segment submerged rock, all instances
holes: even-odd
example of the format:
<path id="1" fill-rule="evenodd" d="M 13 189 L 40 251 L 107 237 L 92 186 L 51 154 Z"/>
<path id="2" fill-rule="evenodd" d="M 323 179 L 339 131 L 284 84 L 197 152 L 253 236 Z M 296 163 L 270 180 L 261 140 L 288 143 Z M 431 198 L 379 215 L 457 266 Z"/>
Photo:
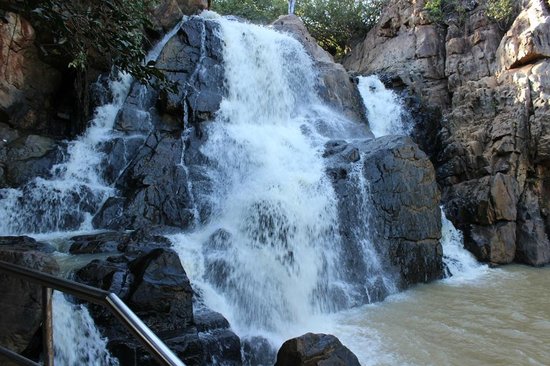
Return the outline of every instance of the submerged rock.
<path id="1" fill-rule="evenodd" d="M 277 360 L 274 366 L 359 366 L 360 364 L 356 356 L 334 336 L 325 334 L 318 334 L 308 333 L 302 336 L 288 340 L 281 347 L 277 355 Z"/>

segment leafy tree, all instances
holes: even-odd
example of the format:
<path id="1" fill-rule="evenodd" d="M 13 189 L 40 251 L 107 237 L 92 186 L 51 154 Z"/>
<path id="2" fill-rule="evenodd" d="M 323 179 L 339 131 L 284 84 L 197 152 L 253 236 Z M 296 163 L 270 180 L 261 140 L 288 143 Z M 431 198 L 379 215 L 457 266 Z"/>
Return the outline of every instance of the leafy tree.
<path id="1" fill-rule="evenodd" d="M 279 16 L 287 13 L 288 8 L 288 4 L 287 0 L 214 0 L 211 9 L 221 14 L 233 15 L 242 17 L 256 23 L 266 24 L 276 20 Z"/>
<path id="2" fill-rule="evenodd" d="M 336 56 L 342 56 L 349 51 L 354 40 L 363 37 L 374 24 L 378 18 L 383 7 L 388 0 L 297 0 L 295 12 L 304 22 L 309 31 L 318 41 L 321 46 Z M 254 22 L 267 23 L 274 21 L 279 16 L 288 13 L 288 0 L 215 0 L 212 9 L 222 14 L 230 14 L 240 16 Z"/>
<path id="3" fill-rule="evenodd" d="M 44 50 L 66 60 L 69 67 L 79 71 L 84 71 L 90 66 L 90 62 L 106 60 L 108 64 L 115 66 L 121 70 L 129 73 L 142 82 L 149 82 L 153 76 L 162 77 L 160 72 L 151 65 L 142 64 L 145 56 L 144 43 L 146 41 L 143 30 L 151 25 L 149 18 L 150 10 L 154 4 L 154 0 L 93 0 L 89 1 L 53 0 L 46 0 L 39 3 L 31 9 L 32 22 L 39 28 L 49 30 L 48 34 L 49 42 L 45 41 L 42 46 Z"/>
<path id="4" fill-rule="evenodd" d="M 321 46 L 335 56 L 339 57 L 344 55 L 350 51 L 351 47 L 355 41 L 363 38 L 366 34 L 375 24 L 378 19 L 383 8 L 387 4 L 387 0 L 298 0 L 296 14 L 300 16 L 310 32 L 318 41 Z"/>
<path id="5" fill-rule="evenodd" d="M 428 12 L 433 21 L 443 23 L 449 19 L 458 16 L 459 20 L 464 20 L 469 9 L 464 5 L 472 5 L 462 0 L 427 0 L 424 7 Z M 519 10 L 520 2 L 516 0 L 481 0 L 479 5 L 484 5 L 487 17 L 497 23 L 503 29 L 507 29 Z"/>

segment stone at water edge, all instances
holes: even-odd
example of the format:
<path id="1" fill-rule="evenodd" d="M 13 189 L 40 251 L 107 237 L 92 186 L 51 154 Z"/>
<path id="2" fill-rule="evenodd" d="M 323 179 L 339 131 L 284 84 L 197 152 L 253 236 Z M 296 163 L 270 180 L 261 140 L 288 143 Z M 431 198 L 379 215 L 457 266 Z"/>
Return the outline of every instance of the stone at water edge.
<path id="1" fill-rule="evenodd" d="M 288 340 L 282 345 L 277 355 L 277 360 L 274 366 L 361 366 L 356 356 L 333 335 L 308 333 L 299 337 Z"/>

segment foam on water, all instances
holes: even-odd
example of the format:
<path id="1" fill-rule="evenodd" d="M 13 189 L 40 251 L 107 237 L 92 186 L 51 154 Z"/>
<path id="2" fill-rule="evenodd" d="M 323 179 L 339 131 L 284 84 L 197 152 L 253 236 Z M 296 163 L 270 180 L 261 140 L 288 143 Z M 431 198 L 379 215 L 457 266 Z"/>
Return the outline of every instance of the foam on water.
<path id="1" fill-rule="evenodd" d="M 62 293 L 55 291 L 53 298 L 53 329 L 55 352 L 55 357 L 54 361 L 56 365 L 71 366 L 91 365 L 96 366 L 115 366 L 119 365 L 118 360 L 110 355 L 107 349 L 107 340 L 101 336 L 95 325 L 95 324 L 86 307 L 82 305 L 75 305 L 66 300 Z"/>

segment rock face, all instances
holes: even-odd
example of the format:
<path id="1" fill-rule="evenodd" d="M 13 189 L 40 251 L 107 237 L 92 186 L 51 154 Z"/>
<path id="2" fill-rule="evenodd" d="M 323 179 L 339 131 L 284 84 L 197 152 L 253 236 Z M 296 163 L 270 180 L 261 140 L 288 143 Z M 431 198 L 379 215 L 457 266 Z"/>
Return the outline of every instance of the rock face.
<path id="1" fill-rule="evenodd" d="M 5 21 L 0 22 L 0 57 L 2 64 L 0 71 L 0 123 L 5 123 L 15 128 L 40 132 L 50 135 L 59 128 L 50 119 L 49 113 L 54 102 L 53 95 L 57 89 L 61 80 L 59 72 L 48 65 L 40 61 L 38 48 L 34 45 L 35 31 L 29 22 L 17 14 L 7 12 L 4 17 Z"/>
<path id="2" fill-rule="evenodd" d="M 364 74 L 380 73 L 397 77 L 430 104 L 440 106 L 447 106 L 450 101 L 448 97 L 445 70 L 445 30 L 429 21 L 428 13 L 424 9 L 425 0 L 412 1 L 406 0 L 391 0 L 382 14 L 378 23 L 368 34 L 365 40 L 354 49 L 344 61 L 344 66 L 348 69 Z"/>
<path id="3" fill-rule="evenodd" d="M 225 361 L 229 365 L 241 365 L 239 338 L 229 330 L 229 324 L 222 316 L 202 306 L 198 307 L 196 319 L 193 313 L 193 291 L 177 254 L 169 248 L 170 242 L 165 238 L 142 230 L 130 233 L 110 232 L 99 234 L 73 237 L 70 253 L 77 254 L 116 252 L 105 260 L 95 260 L 76 272 L 76 280 L 114 293 L 120 297 L 157 335 L 189 365 L 199 365 L 211 363 L 214 358 Z M 149 354 L 137 344 L 118 320 L 103 307 L 90 305 L 89 309 L 103 335 L 108 337 L 110 351 L 118 358 L 122 365 L 152 365 L 156 364 Z"/>
<path id="4" fill-rule="evenodd" d="M 27 134 L 18 130 L 10 128 L 7 124 L 0 123 L 0 135 L 2 139 L 0 142 L 0 188 L 13 187 L 20 187 L 27 183 L 35 177 L 48 177 L 52 166 L 61 161 L 63 153 L 60 147 L 53 139 L 39 135 Z"/>
<path id="5" fill-rule="evenodd" d="M 5 347 L 16 352 L 23 352 L 40 329 L 42 321 L 42 294 L 41 287 L 9 275 L 1 273 L 0 278 L 0 290 L 2 294 L 0 301 L 0 344 Z M 8 262 L 55 275 L 59 269 L 57 263 L 50 253 L 55 250 L 46 244 L 37 242 L 33 239 L 28 237 L 0 237 L 0 260 Z M 0 355 L 0 363 L 8 362 Z"/>
<path id="6" fill-rule="evenodd" d="M 548 58 L 548 29 L 550 22 L 549 4 L 542 0 L 526 0 L 520 2 L 519 14 L 506 34 L 486 16 L 484 4 L 478 3 L 465 4 L 466 13 L 462 20 L 452 16 L 441 26 L 432 24 L 423 10 L 424 1 L 391 1 L 378 26 L 370 32 L 361 46 L 355 50 L 345 64 L 350 69 L 365 73 L 389 73 L 410 90 L 420 95 L 429 107 L 438 108 L 443 114 L 437 137 L 437 148 L 433 149 L 431 157 L 436 167 L 438 182 L 443 191 L 443 200 L 448 218 L 465 233 L 465 244 L 480 260 L 502 264 L 516 261 L 537 266 L 550 263 L 550 242 L 547 234 L 549 226 L 547 191 L 548 162 L 547 125 L 550 118 L 548 99 L 550 62 Z M 417 72 L 411 80 L 406 74 L 416 70 L 416 65 L 423 65 L 429 60 L 436 65 L 437 78 L 423 71 Z M 427 58 L 421 56 L 418 42 L 423 39 L 439 51 Z M 419 29 L 433 29 L 434 37 L 426 38 L 417 37 Z M 386 66 L 376 60 L 390 60 L 393 56 L 399 61 Z M 395 44 L 400 44 L 399 53 L 407 56 L 396 56 Z M 407 43 L 402 40 L 414 36 L 416 41 Z M 416 85 L 423 85 L 424 89 L 420 91 Z"/>
<path id="7" fill-rule="evenodd" d="M 277 360 L 274 366 L 334 366 L 338 365 L 355 366 L 359 366 L 360 364 L 356 356 L 335 337 L 333 335 L 308 333 L 303 336 L 291 339 L 285 342 L 281 347 L 277 355 Z"/>
<path id="8" fill-rule="evenodd" d="M 287 15 L 281 17 L 272 24 L 272 27 L 282 32 L 288 33 L 301 42 L 305 49 L 315 62 L 317 68 L 319 72 L 319 83 L 317 86 L 319 93 L 324 102 L 336 110 L 342 113 L 350 119 L 359 123 L 366 123 L 366 117 L 365 108 L 353 77 L 350 76 L 342 65 L 335 63 L 333 57 L 316 43 L 315 39 L 310 35 L 302 21 L 296 15 Z"/>
<path id="9" fill-rule="evenodd" d="M 346 246 L 345 267 L 351 269 L 349 282 L 363 285 L 364 279 L 371 277 L 366 262 L 361 260 L 362 242 L 366 236 L 372 241 L 383 262 L 381 268 L 389 268 L 394 273 L 399 288 L 405 288 L 415 283 L 426 282 L 441 278 L 442 274 L 442 249 L 439 241 L 441 236 L 441 221 L 439 205 L 440 196 L 435 180 L 435 171 L 427 156 L 409 138 L 388 136 L 369 141 L 349 143 L 342 141 L 334 141 L 327 144 L 325 155 L 327 159 L 328 171 L 339 199 L 339 211 L 342 237 Z M 383 287 L 383 283 L 375 282 L 371 288 L 367 288 L 368 296 L 363 302 L 383 299 L 387 294 L 388 289 Z"/>
<path id="10" fill-rule="evenodd" d="M 184 128 L 193 126 L 200 138 L 201 132 L 200 122 L 211 120 L 218 109 L 225 91 L 223 84 L 224 74 L 222 63 L 222 44 L 217 32 L 217 23 L 199 18 L 190 18 L 167 44 L 157 60 L 157 67 L 164 71 L 170 81 L 177 82 L 179 86 L 177 93 L 159 93 L 136 84 L 118 115 L 114 128 L 126 136 L 106 147 L 107 162 L 114 170 L 107 173 L 107 179 L 115 181 L 120 196 L 110 198 L 94 218 L 94 225 L 99 228 L 118 229 L 137 229 L 145 225 L 161 225 L 186 229 L 190 227 L 197 218 L 194 213 L 189 189 L 187 172 L 183 164 L 182 158 L 185 148 Z"/>

